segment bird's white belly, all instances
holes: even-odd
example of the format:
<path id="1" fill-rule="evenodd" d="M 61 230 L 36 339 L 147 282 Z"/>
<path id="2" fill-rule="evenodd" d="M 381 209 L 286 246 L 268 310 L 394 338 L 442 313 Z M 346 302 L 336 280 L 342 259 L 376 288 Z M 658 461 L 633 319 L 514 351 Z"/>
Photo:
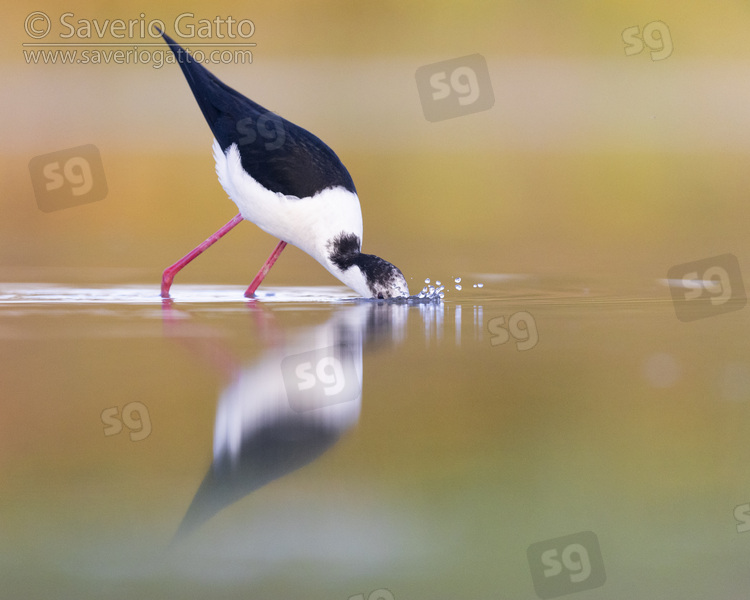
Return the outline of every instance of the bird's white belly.
<path id="1" fill-rule="evenodd" d="M 270 191 L 243 170 L 237 145 L 233 144 L 224 154 L 215 139 L 213 149 L 218 178 L 223 188 L 237 206 L 243 218 L 252 222 L 271 235 L 294 245 L 312 256 L 330 270 L 330 263 L 327 256 L 326 243 L 341 232 L 356 234 L 362 241 L 362 215 L 357 195 L 341 187 L 328 188 L 311 197 L 299 198 Z"/>

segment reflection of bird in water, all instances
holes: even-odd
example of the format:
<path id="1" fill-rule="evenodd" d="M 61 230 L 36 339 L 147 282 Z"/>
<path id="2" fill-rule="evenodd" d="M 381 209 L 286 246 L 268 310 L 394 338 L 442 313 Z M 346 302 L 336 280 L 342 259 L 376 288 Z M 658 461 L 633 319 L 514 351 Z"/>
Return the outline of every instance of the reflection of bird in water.
<path id="1" fill-rule="evenodd" d="M 214 432 L 213 462 L 185 515 L 177 533 L 177 539 L 190 533 L 222 509 L 270 482 L 312 462 L 333 445 L 359 418 L 362 395 L 362 350 L 368 327 L 388 327 L 388 319 L 373 318 L 373 313 L 403 311 L 408 307 L 395 305 L 375 305 L 367 303 L 341 309 L 327 322 L 300 335 L 291 343 L 269 350 L 259 362 L 238 372 L 221 394 L 217 409 Z"/>
<path id="2" fill-rule="evenodd" d="M 287 244 L 291 243 L 312 256 L 337 278 L 362 296 L 378 298 L 408 297 L 409 293 L 405 278 L 399 269 L 381 258 L 361 252 L 363 223 L 359 200 L 351 176 L 334 152 L 313 134 L 269 111 L 222 83 L 166 34 L 162 34 L 173 52 L 214 136 L 214 154 L 220 183 L 239 209 L 239 214 L 181 260 L 165 270 L 162 281 L 162 296 L 167 298 L 175 274 L 244 219 L 253 222 L 265 231 L 281 240 L 244 295 L 251 297 Z"/>
<path id="3" fill-rule="evenodd" d="M 259 430 L 246 442 L 242 444 L 240 453 L 231 460 L 214 461 L 196 494 L 180 526 L 176 538 L 184 537 L 221 510 L 261 487 L 312 462 L 337 441 L 342 432 L 317 425 L 284 421 L 271 424 Z"/>

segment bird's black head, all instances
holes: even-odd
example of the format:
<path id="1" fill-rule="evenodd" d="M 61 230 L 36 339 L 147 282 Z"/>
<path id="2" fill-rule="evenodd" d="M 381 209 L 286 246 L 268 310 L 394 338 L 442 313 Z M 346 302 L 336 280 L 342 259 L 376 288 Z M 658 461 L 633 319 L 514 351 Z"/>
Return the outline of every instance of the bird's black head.
<path id="1" fill-rule="evenodd" d="M 360 253 L 361 242 L 359 237 L 353 234 L 342 233 L 329 242 L 329 259 L 336 268 L 336 276 L 343 282 L 364 297 L 383 299 L 394 298 L 405 298 L 409 296 L 408 285 L 401 271 L 394 265 L 377 256 Z"/>

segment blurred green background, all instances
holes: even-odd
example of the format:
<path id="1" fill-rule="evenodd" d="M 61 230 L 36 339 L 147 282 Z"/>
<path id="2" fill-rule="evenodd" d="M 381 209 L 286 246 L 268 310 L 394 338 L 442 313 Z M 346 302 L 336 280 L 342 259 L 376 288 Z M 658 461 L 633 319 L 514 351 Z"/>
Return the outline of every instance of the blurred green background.
<path id="1" fill-rule="evenodd" d="M 51 41 L 60 41 L 60 14 L 74 12 L 67 20 L 162 19 L 172 34 L 175 16 L 193 11 L 193 22 L 218 16 L 252 20 L 255 25 L 253 61 L 250 65 L 209 65 L 210 69 L 231 86 L 320 136 L 341 156 L 358 186 L 365 220 L 365 248 L 398 264 L 416 286 L 437 269 L 448 273 L 491 272 L 664 277 L 669 266 L 725 252 L 746 256 L 750 149 L 749 6 L 740 2 L 686 4 L 677 2 L 556 2 L 526 1 L 469 3 L 229 2 L 201 8 L 176 2 L 95 4 L 88 2 L 34 5 L 52 19 Z M 6 9 L 0 45 L 3 157 L 0 274 L 5 280 L 157 282 L 161 270 L 228 220 L 236 210 L 216 181 L 211 154 L 211 134 L 177 66 L 26 64 L 24 20 L 32 10 L 14 6 Z M 105 200 L 47 214 L 37 209 L 27 164 L 34 156 L 91 143 L 100 150 L 109 189 Z M 423 116 L 414 72 L 421 66 L 475 53 L 486 57 L 496 104 L 490 110 L 430 123 Z M 182 282 L 246 283 L 275 242 L 251 225 L 244 225 L 179 277 Z M 649 48 L 628 57 L 622 31 L 656 21 L 666 24 L 673 52 L 667 59 L 652 60 Z M 271 273 L 269 284 L 332 284 L 331 277 L 294 249 Z M 87 41 L 115 42 L 111 36 Z"/>

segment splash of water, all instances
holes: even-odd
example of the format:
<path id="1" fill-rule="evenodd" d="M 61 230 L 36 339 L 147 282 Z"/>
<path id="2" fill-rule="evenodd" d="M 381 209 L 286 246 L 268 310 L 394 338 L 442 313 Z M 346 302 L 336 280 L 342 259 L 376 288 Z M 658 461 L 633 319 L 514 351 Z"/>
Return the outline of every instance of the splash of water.
<path id="1" fill-rule="evenodd" d="M 440 280 L 436 280 L 433 285 L 431 278 L 426 278 L 424 281 L 425 285 L 423 288 L 415 298 L 422 299 L 441 299 L 445 297 L 445 291 L 450 291 L 445 289 L 445 287 Z M 462 277 L 453 277 L 454 289 L 457 291 L 462 291 L 463 287 L 462 282 Z M 471 286 L 476 289 L 479 288 L 483 288 L 484 284 L 482 283 L 475 283 Z"/>
<path id="2" fill-rule="evenodd" d="M 444 292 L 445 286 L 442 285 L 440 281 L 436 281 L 434 287 L 431 283 L 430 277 L 424 280 L 426 284 L 416 297 L 420 299 L 443 299 L 445 295 Z"/>

